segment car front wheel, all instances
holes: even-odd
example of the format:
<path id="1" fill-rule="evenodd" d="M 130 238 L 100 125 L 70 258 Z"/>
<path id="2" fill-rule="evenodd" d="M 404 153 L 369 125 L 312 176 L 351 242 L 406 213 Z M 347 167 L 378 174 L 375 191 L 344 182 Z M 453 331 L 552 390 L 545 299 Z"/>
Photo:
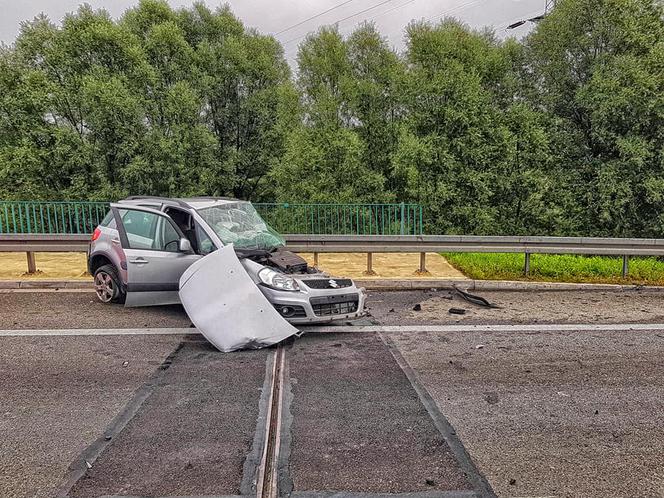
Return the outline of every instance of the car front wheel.
<path id="1" fill-rule="evenodd" d="M 126 296 L 117 271 L 113 265 L 103 265 L 94 272 L 94 284 L 96 294 L 99 300 L 105 303 L 120 303 L 124 302 Z"/>

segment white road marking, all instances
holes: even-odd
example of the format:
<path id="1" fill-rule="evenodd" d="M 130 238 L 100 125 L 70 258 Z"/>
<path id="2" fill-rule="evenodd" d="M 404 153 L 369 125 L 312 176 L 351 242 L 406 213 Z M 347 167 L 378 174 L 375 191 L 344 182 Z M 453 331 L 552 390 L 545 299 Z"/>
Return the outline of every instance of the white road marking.
<path id="1" fill-rule="evenodd" d="M 5 293 L 70 293 L 87 293 L 94 294 L 94 289 L 74 288 L 7 288 L 9 289 L 2 288 L 0 290 L 0 294 Z"/>
<path id="2" fill-rule="evenodd" d="M 394 326 L 317 326 L 301 327 L 302 332 L 307 333 L 422 333 L 432 332 L 436 333 L 455 332 L 519 332 L 542 331 L 641 331 L 664 330 L 664 323 L 645 324 L 641 323 L 628 323 L 624 324 L 527 324 L 475 325 L 416 325 Z M 115 335 L 175 335 L 198 334 L 197 328 L 171 328 L 103 329 L 40 329 L 18 330 L 0 330 L 0 337 L 41 336 L 92 336 Z"/>
<path id="3" fill-rule="evenodd" d="M 301 331 L 308 332 L 322 333 L 347 332 L 413 333 L 430 332 L 516 332 L 539 331 L 607 331 L 630 330 L 664 330 L 664 323 L 646 324 L 641 323 L 607 324 L 536 324 L 530 324 L 470 325 L 408 325 L 386 326 L 322 326 L 302 327 Z"/>
<path id="4" fill-rule="evenodd" d="M 15 330 L 0 330 L 0 337 L 11 337 L 52 336 L 93 336 L 116 335 L 178 335 L 198 333 L 198 330 L 194 328 L 142 328 L 140 329 L 37 329 Z"/>

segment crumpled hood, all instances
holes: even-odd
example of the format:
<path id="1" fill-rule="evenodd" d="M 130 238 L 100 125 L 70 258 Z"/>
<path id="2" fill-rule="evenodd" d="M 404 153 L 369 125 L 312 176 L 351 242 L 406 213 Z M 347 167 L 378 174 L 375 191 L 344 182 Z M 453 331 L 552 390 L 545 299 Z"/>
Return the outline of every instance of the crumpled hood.
<path id="1" fill-rule="evenodd" d="M 272 306 L 249 276 L 238 258 L 232 245 L 227 245 L 200 259 L 189 267 L 180 278 L 179 295 L 182 303 L 191 321 L 208 340 L 221 351 L 228 352 L 240 349 L 255 349 L 272 345 L 298 333 L 298 329 L 289 324 Z"/>

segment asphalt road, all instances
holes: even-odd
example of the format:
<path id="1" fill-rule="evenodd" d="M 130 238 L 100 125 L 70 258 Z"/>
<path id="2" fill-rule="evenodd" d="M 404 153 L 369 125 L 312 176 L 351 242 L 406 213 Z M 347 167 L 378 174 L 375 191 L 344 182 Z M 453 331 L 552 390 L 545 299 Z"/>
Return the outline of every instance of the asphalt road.
<path id="1" fill-rule="evenodd" d="M 288 345 L 286 353 L 287 395 L 280 470 L 282 494 L 325 496 L 324 492 L 415 493 L 427 496 L 454 491 L 460 496 L 481 495 L 483 481 L 499 496 L 664 496 L 664 361 L 664 330 L 629 330 L 629 322 L 656 322 L 660 315 L 659 294 L 643 292 L 600 295 L 589 293 L 545 293 L 537 297 L 523 293 L 482 294 L 503 308 L 483 310 L 438 292 L 373 293 L 368 301 L 374 319 L 382 323 L 419 325 L 469 323 L 502 323 L 581 322 L 626 323 L 617 330 L 561 331 L 551 327 L 501 331 L 419 332 L 308 334 Z M 230 495 L 251 494 L 261 436 L 266 371 L 273 349 L 226 354 L 215 352 L 200 336 L 0 337 L 0 496 L 47 497 L 66 489 L 69 496 L 140 496 Z M 0 293 L 0 329 L 189 327 L 189 321 L 180 307 L 130 309 L 96 304 L 89 293 Z M 464 316 L 447 316 L 451 305 L 469 310 Z"/>
<path id="2" fill-rule="evenodd" d="M 621 331 L 564 332 L 558 331 L 391 334 L 391 338 L 454 427 L 478 466 L 500 496 L 526 496 L 651 497 L 664 496 L 664 440 L 661 430 L 664 423 L 664 331 L 631 331 L 626 327 Z"/>
<path id="3" fill-rule="evenodd" d="M 366 304 L 374 320 L 387 324 L 519 323 L 664 323 L 664 296 L 661 292 L 638 290 L 621 292 L 595 291 L 562 292 L 554 291 L 537 293 L 527 292 L 487 292 L 481 294 L 499 308 L 485 309 L 471 304 L 447 291 L 370 292 Z M 187 327 L 192 324 L 180 305 L 137 308 L 125 308 L 121 305 L 108 305 L 100 303 L 91 291 L 77 292 L 55 291 L 31 292 L 8 292 L 0 290 L 0 329 L 119 328 L 176 327 Z M 451 307 L 465 309 L 465 315 L 449 314 Z M 419 303 L 421 311 L 412 310 Z"/>
<path id="4" fill-rule="evenodd" d="M 53 495 L 75 457 L 97 438 L 131 399 L 134 392 L 149 379 L 164 360 L 176 347 L 181 339 L 171 336 L 152 336 L 147 341 L 142 337 L 107 336 L 103 337 L 62 337 L 0 338 L 0 455 L 0 497 L 44 497 Z"/>

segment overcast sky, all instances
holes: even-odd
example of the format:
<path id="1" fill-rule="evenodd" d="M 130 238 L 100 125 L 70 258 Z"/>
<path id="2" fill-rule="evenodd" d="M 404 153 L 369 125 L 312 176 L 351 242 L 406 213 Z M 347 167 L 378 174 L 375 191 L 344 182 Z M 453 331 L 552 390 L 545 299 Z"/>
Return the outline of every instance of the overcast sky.
<path id="1" fill-rule="evenodd" d="M 282 42 L 289 60 L 295 55 L 298 44 L 306 34 L 322 25 L 333 24 L 339 20 L 339 31 L 347 33 L 364 20 L 372 20 L 397 50 L 403 47 L 403 28 L 412 20 L 428 19 L 434 21 L 448 15 L 459 18 L 473 27 L 492 26 L 501 38 L 512 35 L 519 37 L 526 33 L 530 24 L 506 32 L 506 26 L 518 20 L 536 15 L 543 11 L 545 0 L 236 0 L 220 1 L 206 0 L 206 4 L 212 8 L 228 2 L 233 12 L 248 26 L 254 27 L 264 33 L 277 34 L 276 38 Z M 74 11 L 82 1 L 76 0 L 0 0 L 0 41 L 11 44 L 18 33 L 21 21 L 31 19 L 42 11 L 57 24 L 67 12 Z M 118 17 L 128 8 L 138 3 L 138 0 L 87 0 L 92 7 L 105 9 L 114 17 Z M 325 14 L 282 33 L 278 32 L 338 5 L 342 5 Z M 189 6 L 193 2 L 181 0 L 168 0 L 173 7 Z"/>

